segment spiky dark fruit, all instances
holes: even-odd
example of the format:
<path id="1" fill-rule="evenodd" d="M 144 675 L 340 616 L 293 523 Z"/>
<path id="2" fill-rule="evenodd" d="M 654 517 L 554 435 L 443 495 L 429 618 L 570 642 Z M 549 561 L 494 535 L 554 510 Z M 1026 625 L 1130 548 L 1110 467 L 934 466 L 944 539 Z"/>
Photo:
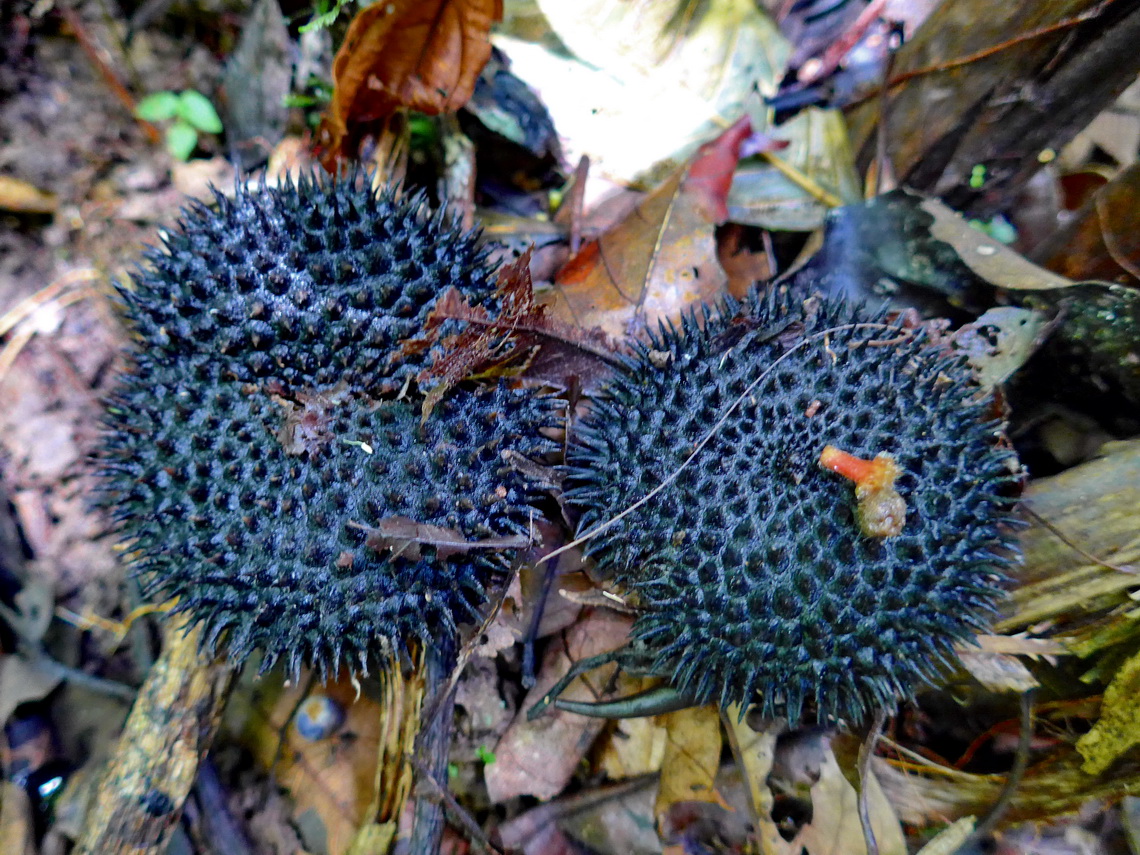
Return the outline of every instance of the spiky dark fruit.
<path id="1" fill-rule="evenodd" d="M 668 332 L 641 349 L 577 428 L 568 455 L 568 499 L 582 510 L 581 533 L 621 515 L 687 464 L 665 488 L 587 543 L 601 570 L 630 592 L 641 611 L 631 635 L 652 657 L 651 668 L 696 702 L 725 705 L 756 701 L 765 715 L 784 715 L 795 724 L 812 707 L 817 718 L 856 720 L 912 694 L 917 684 L 933 680 L 953 655 L 952 646 L 982 628 L 1000 593 L 1001 571 L 1013 558 L 1009 493 L 1016 459 L 999 444 L 999 430 L 963 361 L 928 343 L 920 332 L 887 325 L 879 315 L 814 300 L 794 302 L 772 299 L 758 300 L 730 319 L 687 320 L 682 333 Z M 896 536 L 873 537 L 860 530 L 853 484 L 818 465 L 827 444 L 866 459 L 889 454 L 901 470 L 895 487 L 906 505 L 905 522 Z"/>
<path id="2" fill-rule="evenodd" d="M 504 568 L 503 552 L 480 551 L 440 558 L 430 546 L 414 561 L 367 544 L 369 530 L 395 517 L 447 528 L 469 540 L 528 533 L 531 495 L 526 480 L 503 459 L 503 450 L 540 455 L 550 449 L 538 430 L 550 421 L 550 405 L 520 391 L 491 387 L 459 392 L 441 402 L 421 430 L 419 409 L 404 401 L 373 401 L 336 393 L 297 405 L 252 386 L 220 381 L 217 363 L 160 365 L 144 354 L 113 400 L 102 460 L 108 503 L 150 596 L 171 598 L 206 625 L 209 650 L 217 650 L 222 632 L 228 632 L 224 648 L 238 662 L 255 649 L 264 650 L 266 668 L 282 656 L 293 671 L 302 663 L 333 671 L 341 662 L 365 668 L 412 637 L 434 645 L 477 617 L 487 586 Z"/>
<path id="3" fill-rule="evenodd" d="M 474 233 L 461 231 L 428 209 L 422 195 L 396 197 L 389 189 L 375 193 L 360 175 L 338 179 L 314 177 L 254 191 L 242 190 L 232 199 L 217 193 L 213 206 L 195 205 L 185 212 L 178 228 L 164 236 L 164 248 L 148 251 L 131 287 L 122 291 L 138 339 L 176 355 L 215 354 L 227 357 L 227 369 L 236 380 L 277 383 L 296 388 L 328 386 L 343 382 L 381 392 L 395 392 L 418 365 L 417 359 L 394 359 L 400 342 L 419 334 L 438 296 L 454 286 L 473 304 L 485 304 L 494 293 L 495 275 Z"/>
<path id="4" fill-rule="evenodd" d="M 443 398 L 421 425 L 420 399 L 405 387 L 411 368 L 389 360 L 405 336 L 417 334 L 439 292 L 454 285 L 474 300 L 489 299 L 492 278 L 472 235 L 456 231 L 415 201 L 395 201 L 388 192 L 375 196 L 351 181 L 314 180 L 239 194 L 236 201 L 218 200 L 218 212 L 196 209 L 124 294 L 127 319 L 137 344 L 109 406 L 98 460 L 103 498 L 135 571 L 151 597 L 175 603 L 203 627 L 206 650 L 240 662 L 256 649 L 263 651 L 263 669 L 282 659 L 293 672 L 305 664 L 328 674 L 345 665 L 357 671 L 385 662 L 408 641 L 418 639 L 445 665 L 454 654 L 459 625 L 476 620 L 490 584 L 497 580 L 531 529 L 533 486 L 503 455 L 507 449 L 532 458 L 556 449 L 541 431 L 553 422 L 554 401 L 505 386 L 462 388 Z M 389 537 L 392 528 L 430 543 Z M 334 264 L 346 275 L 316 275 Z"/>

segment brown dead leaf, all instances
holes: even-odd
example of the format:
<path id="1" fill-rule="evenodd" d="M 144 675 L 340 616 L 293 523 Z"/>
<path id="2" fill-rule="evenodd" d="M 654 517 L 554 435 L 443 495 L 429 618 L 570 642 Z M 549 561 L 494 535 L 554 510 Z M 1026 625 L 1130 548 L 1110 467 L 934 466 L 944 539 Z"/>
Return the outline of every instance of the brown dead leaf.
<path id="1" fill-rule="evenodd" d="M 403 516 L 392 516 L 381 519 L 373 526 L 354 526 L 368 531 L 365 543 L 370 548 L 382 553 L 390 551 L 393 555 L 403 557 L 410 561 L 419 561 L 422 557 L 421 547 L 430 546 L 436 548 L 436 558 L 443 559 L 477 550 L 502 550 L 523 548 L 530 545 L 530 540 L 522 535 L 485 538 L 478 540 L 467 540 L 460 531 L 445 527 L 422 523 Z"/>
<path id="2" fill-rule="evenodd" d="M 719 767 L 722 744 L 719 713 L 713 706 L 690 707 L 662 716 L 667 733 L 665 749 L 654 813 L 658 826 L 675 804 L 692 801 L 721 803 L 713 784 Z"/>
<path id="3" fill-rule="evenodd" d="M 617 338 L 633 334 L 663 319 L 674 318 L 686 307 L 698 301 L 712 302 L 723 295 L 727 277 L 717 261 L 715 226 L 727 218 L 726 197 L 742 146 L 752 133 L 749 119 L 743 118 L 716 139 L 702 147 L 694 159 L 673 174 L 644 199 L 632 213 L 612 229 L 588 244 L 559 273 L 548 301 L 556 318 L 585 327 L 598 327 Z"/>
<path id="4" fill-rule="evenodd" d="M 500 270 L 497 291 L 501 311 L 495 316 L 482 307 L 470 305 L 458 290 L 451 288 L 441 296 L 426 323 L 423 335 L 404 344 L 396 359 L 428 349 L 439 339 L 444 321 L 457 320 L 467 323 L 464 331 L 443 340 L 445 353 L 418 375 L 417 382 L 429 390 L 423 404 L 423 419 L 455 384 L 472 377 L 493 377 L 520 370 L 520 363 L 529 365 L 526 372 L 530 379 L 566 388 L 575 376 L 583 387 L 597 385 L 617 362 L 614 353 L 617 346 L 603 331 L 575 326 L 547 315 L 545 306 L 535 304 L 529 265 L 532 251 L 528 250 Z"/>
<path id="5" fill-rule="evenodd" d="M 311 693 L 324 695 L 343 708 L 346 720 L 331 737 L 314 741 L 301 736 L 290 716 L 295 713 L 306 690 L 306 681 L 283 685 L 274 677 L 261 677 L 251 695 L 240 693 L 237 700 L 252 704 L 252 710 L 230 709 L 229 716 L 236 722 L 244 718 L 241 743 L 252 752 L 259 767 L 267 770 L 276 759 L 275 773 L 279 782 L 292 796 L 294 821 L 308 813 L 318 818 L 326 833 L 329 852 L 346 852 L 368 812 L 374 789 L 378 747 L 384 736 L 381 729 L 385 720 L 381 705 L 367 693 L 358 695 L 358 686 L 344 676 L 334 681 L 313 686 Z M 278 735 L 284 735 L 284 745 L 279 746 Z"/>
<path id="6" fill-rule="evenodd" d="M 432 115 L 459 109 L 466 103 L 491 52 L 489 37 L 491 23 L 502 18 L 502 0 L 393 0 L 368 6 L 357 13 L 336 56 L 333 67 L 334 89 L 332 100 L 318 132 L 318 144 L 324 165 L 331 170 L 339 159 L 354 157 L 353 147 L 368 124 L 384 119 L 401 106 Z"/>
<path id="7" fill-rule="evenodd" d="M 825 752 L 818 781 L 811 787 L 812 821 L 802 828 L 799 839 L 808 855 L 864 855 L 866 848 L 858 809 L 859 797 L 854 787 L 848 782 L 833 751 L 829 749 Z M 907 848 L 899 819 L 873 772 L 869 772 L 869 778 L 863 782 L 867 792 L 867 809 L 880 855 L 905 855 Z"/>
<path id="8" fill-rule="evenodd" d="M 727 277 L 726 287 L 729 294 L 737 299 L 743 299 L 754 283 L 768 279 L 773 275 L 773 269 L 770 257 L 763 247 L 755 246 L 755 229 L 729 222 L 718 234 L 717 249 L 719 262 Z"/>
<path id="9" fill-rule="evenodd" d="M 1133 285 L 1140 279 L 1140 237 L 1135 199 L 1140 186 L 1140 164 L 1133 164 L 1100 189 L 1071 222 L 1046 241 L 1034 254 L 1036 260 L 1049 269 L 1075 280 L 1099 279 Z"/>
<path id="10" fill-rule="evenodd" d="M 590 613 L 565 633 L 565 642 L 553 645 L 548 649 L 536 683 L 520 706 L 519 713 L 495 748 L 496 762 L 486 767 L 485 778 L 491 801 L 499 802 L 521 795 L 532 795 L 540 799 L 550 799 L 562 792 L 588 749 L 605 724 L 605 719 L 582 716 L 552 708 L 534 721 L 527 721 L 527 710 L 544 697 L 575 661 L 618 648 L 626 641 L 631 619 L 607 610 L 599 610 Z M 602 698 L 609 685 L 613 667 L 607 666 L 591 672 L 574 681 L 561 696 L 569 700 L 594 701 Z M 627 679 L 618 681 L 615 694 L 625 694 L 631 690 Z"/>

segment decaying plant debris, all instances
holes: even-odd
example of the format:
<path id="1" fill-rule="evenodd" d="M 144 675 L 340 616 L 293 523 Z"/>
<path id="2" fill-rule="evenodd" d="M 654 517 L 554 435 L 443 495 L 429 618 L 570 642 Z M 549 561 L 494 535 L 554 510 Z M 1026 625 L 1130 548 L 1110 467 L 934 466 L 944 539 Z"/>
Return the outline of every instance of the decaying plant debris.
<path id="1" fill-rule="evenodd" d="M 23 852 L 952 852 L 994 838 L 1002 851 L 1129 851 L 1140 777 L 1140 260 L 1133 193 L 1140 149 L 1138 9 L 1129 2 L 7 4 L 0 10 L 0 432 L 7 513 L 0 516 L 0 821 Z M 994 613 L 920 670 L 932 682 L 898 705 L 877 694 L 863 714 L 827 702 L 816 723 L 788 722 L 787 691 L 724 692 L 676 703 L 676 672 L 615 656 L 646 623 L 640 575 L 661 555 L 614 574 L 605 538 L 647 532 L 638 511 L 733 437 L 728 399 L 619 503 L 582 522 L 581 471 L 565 469 L 608 388 L 637 365 L 648 378 L 687 371 L 686 344 L 708 333 L 731 371 L 748 335 L 784 355 L 803 338 L 803 325 L 766 330 L 716 320 L 733 299 L 862 301 L 905 340 L 926 341 L 953 370 L 970 373 L 971 403 L 992 425 L 1014 519 L 995 548 L 1014 545 L 984 581 Z M 357 204 L 396 187 L 424 215 L 442 207 L 483 267 L 479 286 L 417 296 L 416 311 L 402 307 L 385 351 L 349 376 L 296 384 L 298 369 L 328 350 L 347 359 L 375 311 L 350 312 L 336 342 L 308 340 L 295 365 L 280 341 L 258 372 L 224 381 L 264 403 L 261 438 L 298 471 L 323 454 L 350 462 L 399 455 L 374 437 L 339 436 L 342 410 L 360 420 L 397 408 L 414 444 L 437 440 L 440 419 L 466 430 L 453 402 L 492 387 L 521 400 L 559 401 L 533 433 L 533 454 L 496 446 L 477 465 L 534 489 L 510 531 L 470 526 L 407 504 L 348 523 L 357 548 L 328 554 L 332 574 L 351 575 L 372 563 L 491 562 L 496 566 L 445 661 L 430 656 L 440 627 L 425 606 L 423 632 L 365 673 L 272 668 L 254 652 L 244 669 L 202 655 L 175 602 L 146 599 L 128 570 L 137 540 L 116 548 L 111 524 L 92 502 L 105 403 L 143 339 L 162 341 L 172 372 L 218 357 L 186 309 L 187 294 L 164 285 L 159 244 L 317 171 L 338 168 Z M 827 485 L 838 519 L 871 545 L 893 546 L 921 516 L 952 541 L 963 537 L 916 492 L 903 464 L 872 491 L 859 464 L 884 449 L 824 445 L 774 467 Z M 200 120 L 186 161 L 163 135 L 188 118 L 135 119 L 147 97 L 202 104 L 225 124 Z M 156 286 L 156 315 L 142 327 L 124 324 L 115 288 L 133 280 Z M 183 286 L 225 265 L 197 254 L 206 229 L 194 230 L 176 277 Z M 147 443 L 178 443 L 122 417 L 128 470 Z M 144 547 L 159 555 L 188 536 L 177 524 L 154 526 Z M 351 284 L 347 301 L 372 288 L 361 265 L 326 272 Z M 290 625 L 242 652 L 290 649 Z M 835 415 L 823 392 L 803 401 L 803 419 Z M 681 525 L 640 538 L 682 552 Z M 402 496 L 447 492 L 409 471 Z M 335 245 L 344 216 L 333 204 L 318 227 Z M 234 310 L 224 290 L 210 312 L 225 326 Z M 812 718 L 820 699 L 806 686 L 800 718 Z"/>

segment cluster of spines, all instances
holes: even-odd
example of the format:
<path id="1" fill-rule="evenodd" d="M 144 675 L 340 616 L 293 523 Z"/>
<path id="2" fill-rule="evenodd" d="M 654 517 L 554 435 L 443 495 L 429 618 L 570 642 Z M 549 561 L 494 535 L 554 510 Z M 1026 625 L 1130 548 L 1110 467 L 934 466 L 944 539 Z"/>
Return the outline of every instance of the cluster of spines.
<path id="1" fill-rule="evenodd" d="M 810 703 L 818 716 L 854 719 L 909 695 L 953 659 L 952 646 L 982 627 L 1000 592 L 1000 571 L 1013 559 L 1009 500 L 1012 456 L 996 443 L 997 428 L 962 361 L 879 315 L 828 302 L 797 305 L 771 297 L 684 321 L 681 331 L 668 328 L 642 347 L 578 427 L 568 457 L 567 499 L 582 509 L 581 533 L 608 521 L 671 479 L 652 499 L 597 536 L 588 547 L 603 572 L 633 593 L 643 609 L 632 635 L 657 657 L 654 668 L 697 702 L 742 703 L 756 699 L 765 713 L 798 720 Z M 826 443 L 869 457 L 884 451 L 897 457 L 904 470 L 899 486 L 909 505 L 907 525 L 897 538 L 866 538 L 855 528 L 851 485 L 818 468 L 818 455 Z"/>

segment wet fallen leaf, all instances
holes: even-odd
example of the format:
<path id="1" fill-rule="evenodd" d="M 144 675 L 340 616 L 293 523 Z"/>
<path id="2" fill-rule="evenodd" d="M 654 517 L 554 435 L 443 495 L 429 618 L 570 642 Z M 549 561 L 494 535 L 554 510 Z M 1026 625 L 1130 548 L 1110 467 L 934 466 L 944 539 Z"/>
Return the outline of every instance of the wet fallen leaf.
<path id="1" fill-rule="evenodd" d="M 718 771 L 722 745 L 719 713 L 713 706 L 689 708 L 670 713 L 662 717 L 666 732 L 665 754 L 662 763 L 660 780 L 653 813 L 658 824 L 675 804 L 697 801 L 717 803 L 721 801 L 713 785 Z"/>
<path id="2" fill-rule="evenodd" d="M 353 20 L 333 64 L 334 95 L 317 136 L 325 166 L 330 168 L 340 159 L 354 156 L 354 146 L 371 123 L 382 120 L 401 106 L 432 115 L 459 109 L 471 97 L 477 78 L 490 55 L 489 26 L 502 15 L 502 0 L 394 0 L 361 8 Z"/>
<path id="3" fill-rule="evenodd" d="M 750 0 L 712 0 L 703 4 L 604 0 L 573 3 L 543 0 L 540 4 L 548 29 L 495 36 L 495 42 L 511 59 L 512 71 L 537 91 L 549 110 L 571 164 L 586 154 L 592 163 L 591 176 L 624 184 L 644 177 L 652 184 L 682 164 L 699 146 L 748 111 L 756 127 L 762 127 L 768 112 L 756 92 L 772 94 L 790 49 L 769 17 Z M 586 191 L 588 208 L 602 188 L 601 181 L 592 181 Z"/>
<path id="4" fill-rule="evenodd" d="M 727 278 L 717 259 L 714 227 L 727 216 L 725 197 L 743 143 L 751 133 L 747 117 L 700 150 L 698 155 L 649 194 L 627 218 L 588 245 L 560 271 L 547 301 L 558 319 L 586 327 L 598 327 L 618 338 L 654 328 L 657 322 L 677 318 L 685 308 L 697 302 L 713 302 L 722 297 Z"/>

